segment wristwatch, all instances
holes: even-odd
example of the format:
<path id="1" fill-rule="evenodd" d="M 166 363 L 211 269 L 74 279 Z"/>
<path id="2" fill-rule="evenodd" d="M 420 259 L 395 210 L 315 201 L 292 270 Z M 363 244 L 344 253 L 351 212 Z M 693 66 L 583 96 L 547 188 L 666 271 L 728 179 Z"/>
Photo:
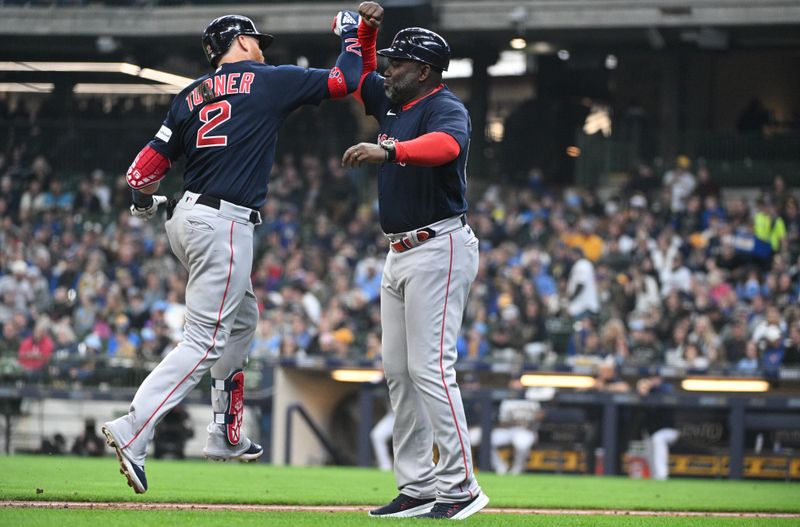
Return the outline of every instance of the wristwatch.
<path id="1" fill-rule="evenodd" d="M 394 162 L 396 158 L 396 150 L 395 141 L 391 139 L 387 139 L 380 142 L 380 147 L 386 151 L 386 162 Z"/>

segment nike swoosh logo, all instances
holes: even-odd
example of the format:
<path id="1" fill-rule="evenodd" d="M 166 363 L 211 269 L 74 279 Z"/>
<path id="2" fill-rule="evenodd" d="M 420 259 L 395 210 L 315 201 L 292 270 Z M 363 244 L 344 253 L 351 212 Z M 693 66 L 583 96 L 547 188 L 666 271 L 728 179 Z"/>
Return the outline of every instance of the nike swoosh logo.
<path id="1" fill-rule="evenodd" d="M 388 116 L 396 116 L 396 113 L 392 112 L 394 111 L 388 110 L 386 114 Z"/>

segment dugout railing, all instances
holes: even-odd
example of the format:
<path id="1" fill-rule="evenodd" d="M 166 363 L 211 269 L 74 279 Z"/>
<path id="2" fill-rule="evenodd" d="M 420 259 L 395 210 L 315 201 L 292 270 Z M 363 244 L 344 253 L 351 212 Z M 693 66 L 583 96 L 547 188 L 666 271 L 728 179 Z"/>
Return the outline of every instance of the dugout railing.
<path id="1" fill-rule="evenodd" d="M 623 409 L 632 408 L 654 411 L 681 409 L 702 411 L 706 409 L 725 412 L 729 431 L 729 444 L 727 448 L 727 476 L 731 479 L 740 479 L 744 476 L 745 438 L 746 431 L 750 429 L 768 430 L 785 429 L 800 430 L 800 394 L 788 397 L 718 394 L 688 394 L 640 396 L 634 393 L 618 394 L 595 392 L 579 392 L 561 391 L 547 404 L 563 407 L 597 408 L 601 412 L 599 445 L 602 449 L 602 469 L 596 472 L 608 475 L 620 474 L 623 446 L 620 440 L 620 413 Z M 476 390 L 461 390 L 465 404 L 477 403 L 479 419 L 483 438 L 478 452 L 477 465 L 482 470 L 491 470 L 491 435 L 496 407 L 503 400 L 510 398 L 523 398 L 524 394 L 507 390 L 480 389 Z M 374 399 L 383 397 L 382 389 L 371 385 L 362 385 L 359 390 L 359 406 L 362 410 L 358 438 L 359 466 L 371 466 L 369 439 L 371 404 Z M 593 456 L 595 452 L 586 452 L 586 457 Z"/>

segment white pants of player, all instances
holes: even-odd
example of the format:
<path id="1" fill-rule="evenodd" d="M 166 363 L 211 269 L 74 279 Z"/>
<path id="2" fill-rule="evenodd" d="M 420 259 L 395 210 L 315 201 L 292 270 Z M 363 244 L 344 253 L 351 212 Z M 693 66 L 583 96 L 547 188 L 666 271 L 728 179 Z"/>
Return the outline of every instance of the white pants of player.
<path id="1" fill-rule="evenodd" d="M 452 502 L 469 500 L 481 491 L 473 472 L 468 429 L 454 367 L 457 356 L 456 343 L 469 290 L 478 270 L 478 240 L 468 226 L 462 226 L 458 217 L 432 225 L 437 235 L 423 244 L 402 253 L 389 252 L 384 269 L 381 291 L 382 357 L 395 421 L 393 437 L 395 475 L 399 490 L 409 496 L 419 498 L 435 497 L 441 501 Z M 438 465 L 433 464 L 432 451 L 434 438 L 438 446 L 439 460 Z"/>
<path id="2" fill-rule="evenodd" d="M 679 431 L 671 428 L 664 428 L 654 432 L 650 438 L 653 464 L 651 468 L 653 480 L 665 480 L 668 478 L 669 466 L 669 446 L 675 443 L 679 437 Z"/>
<path id="3" fill-rule="evenodd" d="M 392 437 L 395 418 L 391 410 L 386 415 L 375 424 L 370 433 L 371 442 L 378 466 L 381 470 L 388 471 L 392 469 L 392 461 L 389 453 L 388 442 Z"/>
<path id="4" fill-rule="evenodd" d="M 189 272 L 186 294 L 186 316 L 183 339 L 146 378 L 137 391 L 127 414 L 107 424 L 122 445 L 126 456 L 137 465 L 144 465 L 148 445 L 160 420 L 193 389 L 209 369 L 213 378 L 224 379 L 233 371 L 244 364 L 258 322 L 258 310 L 250 279 L 252 264 L 254 226 L 249 220 L 251 210 L 222 201 L 220 210 L 196 204 L 197 194 L 186 192 L 177 205 L 171 219 L 166 222 L 166 230 L 172 250 Z M 212 390 L 212 406 L 215 412 L 223 412 L 227 403 L 227 393 Z M 212 422 L 209 426 L 210 435 L 208 445 L 222 445 L 222 428 Z M 221 440 L 214 439 L 215 432 Z"/>
<path id="5" fill-rule="evenodd" d="M 511 427 L 499 427 L 491 430 L 491 455 L 492 467 L 497 474 L 520 474 L 524 472 L 528 464 L 531 450 L 537 439 L 537 433 L 521 425 Z M 499 454 L 498 449 L 511 446 L 513 450 L 513 457 L 511 467 L 505 462 Z M 479 446 L 481 442 L 482 429 L 478 427 L 470 430 L 472 446 Z"/>

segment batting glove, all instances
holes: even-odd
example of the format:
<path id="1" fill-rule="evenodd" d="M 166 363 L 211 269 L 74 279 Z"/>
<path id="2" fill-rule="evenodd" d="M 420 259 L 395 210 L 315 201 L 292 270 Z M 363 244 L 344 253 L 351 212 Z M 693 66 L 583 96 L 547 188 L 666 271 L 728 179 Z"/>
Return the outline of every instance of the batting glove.
<path id="1" fill-rule="evenodd" d="M 333 21 L 332 32 L 338 36 L 348 32 L 357 30 L 360 22 L 360 15 L 354 11 L 347 10 L 338 12 Z"/>
<path id="2" fill-rule="evenodd" d="M 167 197 L 162 195 L 155 195 L 153 197 L 151 205 L 147 207 L 138 207 L 133 203 L 130 208 L 131 214 L 135 217 L 140 218 L 146 221 L 152 218 L 156 214 L 159 204 L 167 202 Z"/>

